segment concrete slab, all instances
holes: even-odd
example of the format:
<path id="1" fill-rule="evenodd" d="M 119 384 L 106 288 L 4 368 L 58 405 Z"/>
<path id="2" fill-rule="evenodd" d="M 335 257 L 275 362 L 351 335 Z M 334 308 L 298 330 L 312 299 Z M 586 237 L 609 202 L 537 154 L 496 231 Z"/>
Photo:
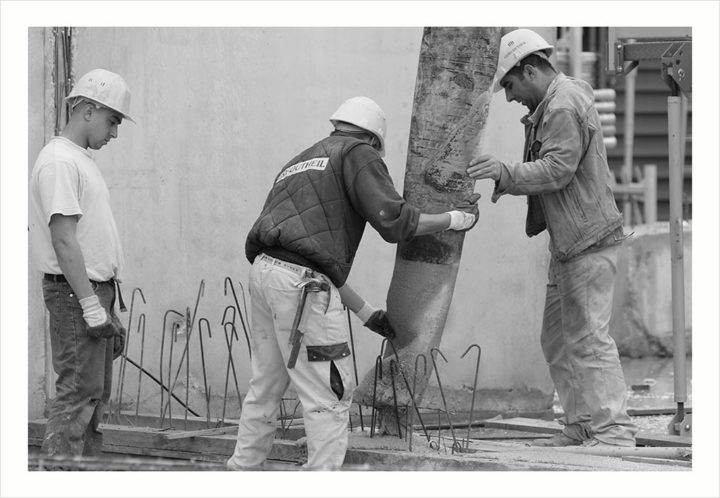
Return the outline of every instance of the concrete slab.
<path id="1" fill-rule="evenodd" d="M 530 448 L 519 442 L 472 441 L 467 452 L 452 452 L 452 438 L 440 437 L 440 444 L 428 441 L 423 434 L 413 433 L 413 452 L 408 450 L 410 442 L 396 437 L 377 436 L 370 439 L 368 430 L 350 433 L 349 445 L 343 470 L 406 471 L 442 470 L 451 471 L 503 471 L 554 470 L 633 471 L 686 470 L 678 465 L 660 465 L 656 462 L 631 461 L 612 456 L 583 454 L 544 448 Z M 200 464 L 198 470 L 207 470 L 205 463 L 222 464 L 232 453 L 235 443 L 235 435 L 203 435 L 173 439 L 164 437 L 162 433 L 174 431 L 103 424 L 101 427 L 105 435 L 104 452 L 122 459 L 131 456 L 145 458 L 171 458 Z M 297 470 L 306 457 L 306 448 L 301 441 L 275 440 L 269 459 L 269 466 L 285 463 L 289 470 Z M 46 419 L 28 422 L 28 443 L 31 448 L 40 447 Z"/>

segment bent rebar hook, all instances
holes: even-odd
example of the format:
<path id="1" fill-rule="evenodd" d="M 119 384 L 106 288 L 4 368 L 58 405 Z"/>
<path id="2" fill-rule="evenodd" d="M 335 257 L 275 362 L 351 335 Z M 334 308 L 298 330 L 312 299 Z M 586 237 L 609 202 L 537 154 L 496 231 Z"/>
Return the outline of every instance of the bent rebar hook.
<path id="1" fill-rule="evenodd" d="M 396 359 L 399 366 L 400 373 L 410 397 L 413 407 L 414 407 L 428 442 L 430 441 L 430 437 L 427 431 L 415 399 L 414 395 L 414 391 L 411 390 L 409 383 L 404 373 L 400 359 L 396 348 L 391 340 L 385 337 L 381 345 L 381 354 L 383 353 L 384 349 L 386 343 L 391 345 Z"/>
<path id="2" fill-rule="evenodd" d="M 391 359 L 389 368 L 390 372 L 392 389 L 393 391 L 393 397 L 394 409 L 396 420 L 398 432 L 398 437 L 402 440 L 402 433 L 399 413 L 397 401 L 397 396 L 395 382 L 395 377 L 397 373 L 397 362 L 393 359 Z"/>
<path id="3" fill-rule="evenodd" d="M 413 388 L 413 393 L 416 392 L 416 384 L 418 369 L 418 361 L 421 357 L 423 360 L 423 377 L 427 376 L 427 361 L 426 357 L 423 353 L 419 353 L 421 354 L 416 355 L 414 367 Z M 412 451 L 412 431 L 409 431 L 409 437 L 408 435 L 409 443 L 409 451 Z M 409 425 L 411 429 L 414 424 L 414 415 L 411 410 L 410 417 L 410 421 Z M 420 420 L 422 424 L 422 419 L 420 419 Z M 424 423 L 423 428 L 424 430 Z"/>
<path id="4" fill-rule="evenodd" d="M 206 323 L 208 337 L 212 339 L 210 323 L 205 317 L 198 319 L 198 333 L 200 345 L 200 350 L 202 370 L 205 393 L 206 409 L 207 427 L 210 427 L 210 391 L 207 384 L 207 379 L 205 361 L 203 339 L 203 323 Z"/>
<path id="5" fill-rule="evenodd" d="M 232 280 L 228 275 L 224 281 L 224 295 L 227 296 L 227 291 L 228 283 L 230 284 L 230 288 L 234 299 L 237 312 L 240 316 L 241 324 L 242 325 L 247 344 L 250 357 L 252 360 L 252 350 L 248 332 L 242 313 L 240 311 L 240 307 Z M 244 289 L 239 281 L 239 284 L 243 293 L 243 301 L 245 306 L 245 298 Z M 244 307 L 246 316 L 247 316 L 247 310 L 246 306 Z"/>
<path id="6" fill-rule="evenodd" d="M 165 312 L 163 319 L 163 325 L 161 335 L 160 360 L 159 363 L 159 382 L 162 387 L 163 384 L 163 361 L 164 351 L 165 337 L 167 326 L 167 321 L 168 317 L 171 313 L 181 317 L 185 316 L 183 314 L 173 309 L 170 309 Z M 164 393 L 161 386 L 160 395 L 160 409 L 161 427 L 162 425 L 162 415 L 164 404 Z M 171 345 L 172 343 L 172 336 L 171 338 Z M 175 326 L 173 324 L 173 329 Z"/>
<path id="7" fill-rule="evenodd" d="M 436 375 L 436 377 L 441 395 L 444 407 L 450 427 L 453 440 L 452 452 L 456 451 L 456 450 L 461 448 L 455 436 L 454 428 L 447 405 L 445 396 L 443 388 L 440 379 L 439 373 L 436 362 L 434 353 L 436 352 L 440 354 L 447 364 L 448 362 L 446 358 L 442 352 L 437 348 L 431 348 L 431 357 Z"/>
<path id="8" fill-rule="evenodd" d="M 147 304 L 142 290 L 138 287 L 133 289 L 131 297 L 131 304 L 129 312 L 129 317 L 126 338 L 123 351 L 122 350 L 121 360 L 118 371 L 118 382 L 115 399 L 116 420 L 120 423 L 120 416 L 123 392 L 124 388 L 124 381 L 126 369 L 127 355 L 129 350 L 130 336 L 134 306 L 134 303 L 136 292 L 139 292 L 144 304 Z"/>
<path id="9" fill-rule="evenodd" d="M 468 354 L 473 347 L 477 348 L 478 352 L 475 371 L 472 397 L 470 413 L 469 417 L 468 426 L 467 440 L 465 444 L 466 451 L 469 447 L 469 445 L 473 413 L 475 400 L 476 390 L 481 352 L 481 347 L 477 344 L 471 344 L 467 349 L 461 356 L 461 360 Z"/>
<path id="10" fill-rule="evenodd" d="M 145 327 L 146 321 L 144 312 L 143 314 L 142 312 L 138 319 L 138 325 L 137 330 L 141 335 L 140 357 L 139 364 L 138 382 L 136 402 L 135 424 L 137 425 L 139 416 L 139 404 L 140 400 L 141 388 L 142 373 L 144 352 L 145 332 Z M 131 308 L 132 310 L 132 303 Z"/>
<path id="11" fill-rule="evenodd" d="M 231 367 L 233 373 L 234 381 L 239 402 L 242 406 L 242 399 L 239 388 L 236 371 L 232 355 L 232 337 L 238 338 L 237 332 L 234 324 L 230 322 L 226 322 L 223 327 L 228 351 L 228 362 L 226 368 L 225 386 L 224 391 L 223 401 L 222 420 L 221 425 L 224 424 L 225 411 L 226 407 L 228 382 L 229 380 L 229 372 Z M 228 337 L 228 324 L 231 328 L 231 332 Z"/>
<path id="12" fill-rule="evenodd" d="M 374 435 L 376 420 L 377 416 L 376 401 L 376 397 L 377 381 L 379 377 L 382 381 L 382 358 L 379 354 L 376 358 L 374 375 L 373 394 L 372 401 L 371 422 L 371 426 L 370 437 L 372 438 Z"/>

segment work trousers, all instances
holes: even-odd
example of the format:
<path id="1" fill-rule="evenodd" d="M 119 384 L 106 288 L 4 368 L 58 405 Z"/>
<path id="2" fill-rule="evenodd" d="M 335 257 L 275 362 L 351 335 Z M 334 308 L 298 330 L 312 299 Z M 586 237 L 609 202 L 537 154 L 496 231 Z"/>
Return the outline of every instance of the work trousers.
<path id="1" fill-rule="evenodd" d="M 56 384 L 56 395 L 50 404 L 48 420 L 42 446 L 42 452 L 49 455 L 96 456 L 101 455 L 103 440 L 98 427 L 103 415 L 105 405 L 110 398 L 112 383 L 113 338 L 107 339 L 89 337 L 81 306 L 70 285 L 66 282 L 51 281 L 46 279 L 43 283 L 44 302 L 49 312 L 49 319 L 53 369 L 57 375 Z M 112 282 L 91 282 L 94 291 L 109 316 L 114 306 L 115 290 Z"/>
<path id="2" fill-rule="evenodd" d="M 286 367 L 291 350 L 289 340 L 301 293 L 297 285 L 313 272 L 309 269 L 260 254 L 255 260 L 250 273 L 249 287 L 252 313 L 252 376 L 248 393 L 243 403 L 235 451 L 227 463 L 228 468 L 235 470 L 259 468 L 269 455 L 275 435 L 282 396 L 292 382 L 302 407 L 307 444 L 308 460 L 305 467 L 312 470 L 336 470 L 342 465 L 347 450 L 349 413 L 354 387 L 348 333 L 343 308 L 338 291 L 324 275 L 314 273 L 329 284 L 329 291 L 308 293 L 299 328 L 305 334 L 295 368 Z M 329 358 L 323 351 L 330 352 Z"/>
<path id="3" fill-rule="evenodd" d="M 568 437 L 582 441 L 594 438 L 603 443 L 622 446 L 634 446 L 637 429 L 626 412 L 627 389 L 616 344 L 609 334 L 617 256 L 619 244 L 599 249 L 590 249 L 566 262 L 551 259 L 541 339 L 541 346 L 564 412 L 561 421 L 564 425 L 563 432 Z"/>

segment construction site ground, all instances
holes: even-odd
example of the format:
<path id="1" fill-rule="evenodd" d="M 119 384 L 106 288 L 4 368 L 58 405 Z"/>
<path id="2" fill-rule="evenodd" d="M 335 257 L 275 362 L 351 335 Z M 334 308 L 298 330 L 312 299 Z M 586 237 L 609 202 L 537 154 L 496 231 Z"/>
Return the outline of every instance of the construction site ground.
<path id="1" fill-rule="evenodd" d="M 628 412 L 640 430 L 635 448 L 581 447 L 550 448 L 531 446 L 531 440 L 551 437 L 563 428 L 557 421 L 518 416 L 481 418 L 475 417 L 469 425 L 469 414 L 455 413 L 448 419 L 446 414 L 435 411 L 421 410 L 424 422 L 413 426 L 412 439 L 370 432 L 370 407 L 365 408 L 362 423 L 356 409 L 351 421 L 349 444 L 343 471 L 437 471 L 688 471 L 692 469 L 692 445 L 690 436 L 669 435 L 667 427 L 675 412 L 672 389 L 672 362 L 629 361 L 625 366 L 629 390 Z M 44 419 L 30 421 L 28 426 L 29 470 L 64 470 L 225 471 L 224 463 L 234 450 L 238 420 L 225 420 L 222 424 L 191 416 L 161 421 L 156 416 L 122 412 L 119 417 L 101 426 L 104 433 L 104 456 L 97 458 L 47 458 L 38 454 L 46 423 Z M 301 417 L 278 421 L 278 432 L 269 458 L 263 470 L 301 471 L 307 456 Z M 560 406 L 555 402 L 555 416 L 561 415 Z"/>

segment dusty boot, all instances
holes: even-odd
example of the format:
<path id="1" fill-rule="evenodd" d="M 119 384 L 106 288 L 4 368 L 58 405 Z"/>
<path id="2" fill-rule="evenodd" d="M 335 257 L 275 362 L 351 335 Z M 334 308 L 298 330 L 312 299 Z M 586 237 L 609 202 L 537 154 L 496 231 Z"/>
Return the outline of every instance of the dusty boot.
<path id="1" fill-rule="evenodd" d="M 571 438 L 562 433 L 553 435 L 551 438 L 533 440 L 530 444 L 531 446 L 544 447 L 555 447 L 578 446 L 583 445 L 582 441 Z"/>

